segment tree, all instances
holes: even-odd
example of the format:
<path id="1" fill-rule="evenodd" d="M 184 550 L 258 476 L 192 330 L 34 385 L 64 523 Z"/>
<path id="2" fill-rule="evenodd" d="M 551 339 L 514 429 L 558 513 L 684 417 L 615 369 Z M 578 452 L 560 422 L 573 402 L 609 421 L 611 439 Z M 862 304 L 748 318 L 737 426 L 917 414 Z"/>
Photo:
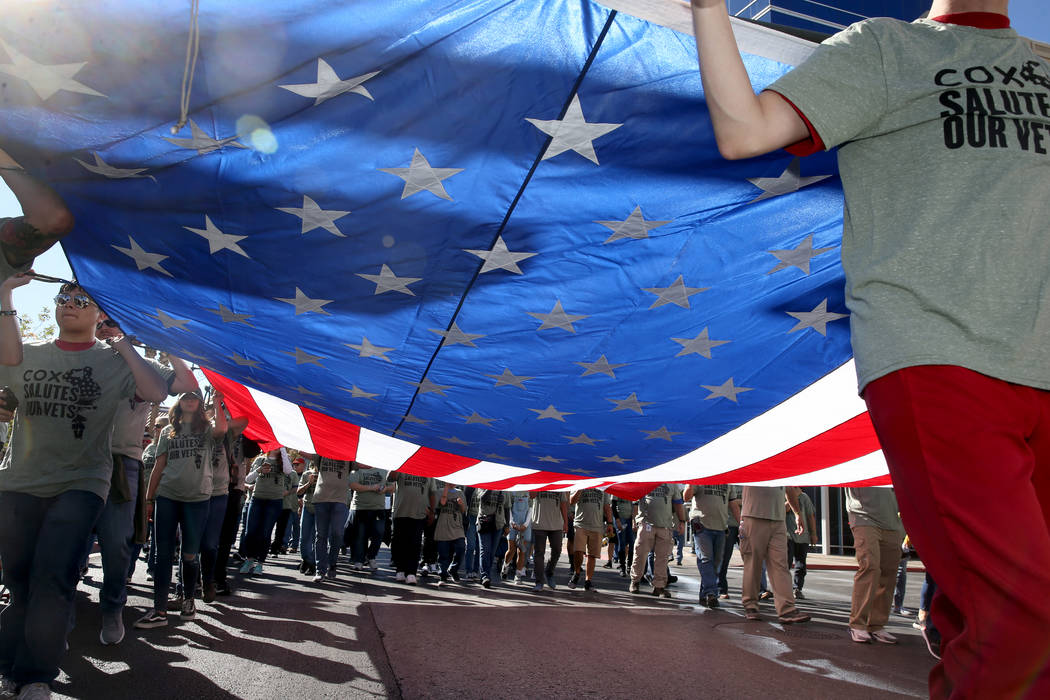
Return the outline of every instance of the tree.
<path id="1" fill-rule="evenodd" d="M 53 318 L 53 310 L 46 306 L 40 309 L 35 316 L 19 316 L 18 321 L 23 340 L 48 341 L 54 338 L 57 333 L 57 327 Z"/>

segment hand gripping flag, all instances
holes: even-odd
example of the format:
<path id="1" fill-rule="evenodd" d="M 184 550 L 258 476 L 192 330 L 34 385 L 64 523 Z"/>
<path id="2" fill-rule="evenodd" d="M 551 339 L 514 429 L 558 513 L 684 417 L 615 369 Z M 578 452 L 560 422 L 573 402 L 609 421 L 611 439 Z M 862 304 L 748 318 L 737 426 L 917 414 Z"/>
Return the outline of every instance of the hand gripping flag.
<path id="1" fill-rule="evenodd" d="M 719 158 L 705 108 L 692 37 L 615 8 L 581 0 L 419 2 L 283 0 L 204 3 L 194 15 L 178 4 L 88 0 L 68 3 L 60 14 L 32 2 L 7 9 L 0 42 L 2 145 L 67 199 L 78 225 L 64 245 L 78 277 L 125 328 L 148 343 L 201 364 L 237 411 L 253 417 L 249 434 L 261 440 L 465 483 L 515 488 L 674 481 L 821 484 L 888 483 L 885 466 L 855 388 L 839 255 L 842 197 L 833 154 L 798 160 L 784 152 L 734 163 Z M 740 28 L 755 89 L 769 84 L 809 51 L 805 44 L 768 30 Z M 685 7 L 667 5 L 674 22 L 689 21 Z M 187 122 L 178 127 L 182 98 Z"/>

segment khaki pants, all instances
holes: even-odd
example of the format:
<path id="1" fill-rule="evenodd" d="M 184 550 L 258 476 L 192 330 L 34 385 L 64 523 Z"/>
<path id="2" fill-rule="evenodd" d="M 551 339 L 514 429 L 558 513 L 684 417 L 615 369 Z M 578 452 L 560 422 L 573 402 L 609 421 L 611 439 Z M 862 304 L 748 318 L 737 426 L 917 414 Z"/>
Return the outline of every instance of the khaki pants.
<path id="1" fill-rule="evenodd" d="M 886 530 L 870 526 L 852 527 L 858 565 L 854 580 L 849 624 L 851 628 L 873 632 L 883 629 L 889 617 L 901 553 L 902 533 L 895 530 Z"/>
<path id="2" fill-rule="evenodd" d="M 667 561 L 672 548 L 673 542 L 670 529 L 651 526 L 647 522 L 638 526 L 631 572 L 632 582 L 638 582 L 643 578 L 646 568 L 647 557 L 650 551 L 654 551 L 653 588 L 664 588 L 667 584 Z"/>
<path id="3" fill-rule="evenodd" d="M 769 520 L 744 516 L 739 531 L 739 545 L 744 564 L 742 602 L 745 610 L 758 610 L 758 596 L 763 564 L 766 564 L 769 584 L 774 596 L 775 607 L 779 617 L 795 612 L 796 608 L 787 561 L 787 534 L 784 520 Z"/>

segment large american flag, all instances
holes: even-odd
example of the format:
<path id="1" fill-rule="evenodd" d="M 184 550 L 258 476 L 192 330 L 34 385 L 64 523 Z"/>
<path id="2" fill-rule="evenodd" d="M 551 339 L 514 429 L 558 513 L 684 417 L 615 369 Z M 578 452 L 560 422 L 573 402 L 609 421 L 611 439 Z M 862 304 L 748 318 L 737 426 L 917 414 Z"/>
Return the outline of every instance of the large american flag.
<path id="1" fill-rule="evenodd" d="M 252 416 L 248 434 L 258 440 L 465 483 L 517 488 L 681 482 L 885 484 L 889 477 L 854 382 L 839 252 L 843 200 L 833 154 L 798 160 L 785 152 L 735 163 L 719 158 L 703 101 L 693 38 L 669 26 L 687 27 L 688 9 L 678 2 L 659 6 L 662 24 L 634 17 L 635 3 L 568 0 L 426 2 L 282 0 L 189 4 L 85 0 L 55 9 L 35 2 L 8 7 L 0 34 L 0 135 L 6 148 L 64 195 L 79 223 L 64 246 L 77 276 L 127 329 L 145 342 L 200 364 L 236 412 Z M 805 43 L 762 28 L 738 27 L 755 89 L 769 84 L 812 49 Z M 172 134 L 185 95 L 188 121 Z"/>

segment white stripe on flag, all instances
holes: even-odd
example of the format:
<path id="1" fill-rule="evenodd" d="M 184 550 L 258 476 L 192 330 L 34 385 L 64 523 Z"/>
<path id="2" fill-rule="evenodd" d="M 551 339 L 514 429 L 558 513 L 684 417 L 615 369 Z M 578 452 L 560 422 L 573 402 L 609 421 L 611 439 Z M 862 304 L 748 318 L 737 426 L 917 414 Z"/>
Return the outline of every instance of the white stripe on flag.
<path id="1" fill-rule="evenodd" d="M 482 462 L 444 476 L 441 480 L 458 485 L 469 485 L 489 483 L 514 478 L 523 478 L 538 471 L 537 470 L 518 467 L 489 462 Z"/>
<path id="2" fill-rule="evenodd" d="M 386 470 L 395 470 L 399 468 L 420 449 L 418 446 L 403 440 L 361 428 L 359 437 L 356 461 L 366 465 Z"/>
<path id="3" fill-rule="evenodd" d="M 316 452 L 308 426 L 300 408 L 295 404 L 258 390 L 246 386 L 246 388 L 271 427 L 277 442 L 284 446 L 312 453 Z"/>
<path id="4" fill-rule="evenodd" d="M 661 465 L 614 478 L 620 482 L 678 482 L 704 478 L 741 468 L 769 458 L 816 436 L 866 411 L 866 406 L 857 394 L 853 359 L 763 414 L 691 452 Z M 746 400 L 746 393 L 740 399 Z"/>

